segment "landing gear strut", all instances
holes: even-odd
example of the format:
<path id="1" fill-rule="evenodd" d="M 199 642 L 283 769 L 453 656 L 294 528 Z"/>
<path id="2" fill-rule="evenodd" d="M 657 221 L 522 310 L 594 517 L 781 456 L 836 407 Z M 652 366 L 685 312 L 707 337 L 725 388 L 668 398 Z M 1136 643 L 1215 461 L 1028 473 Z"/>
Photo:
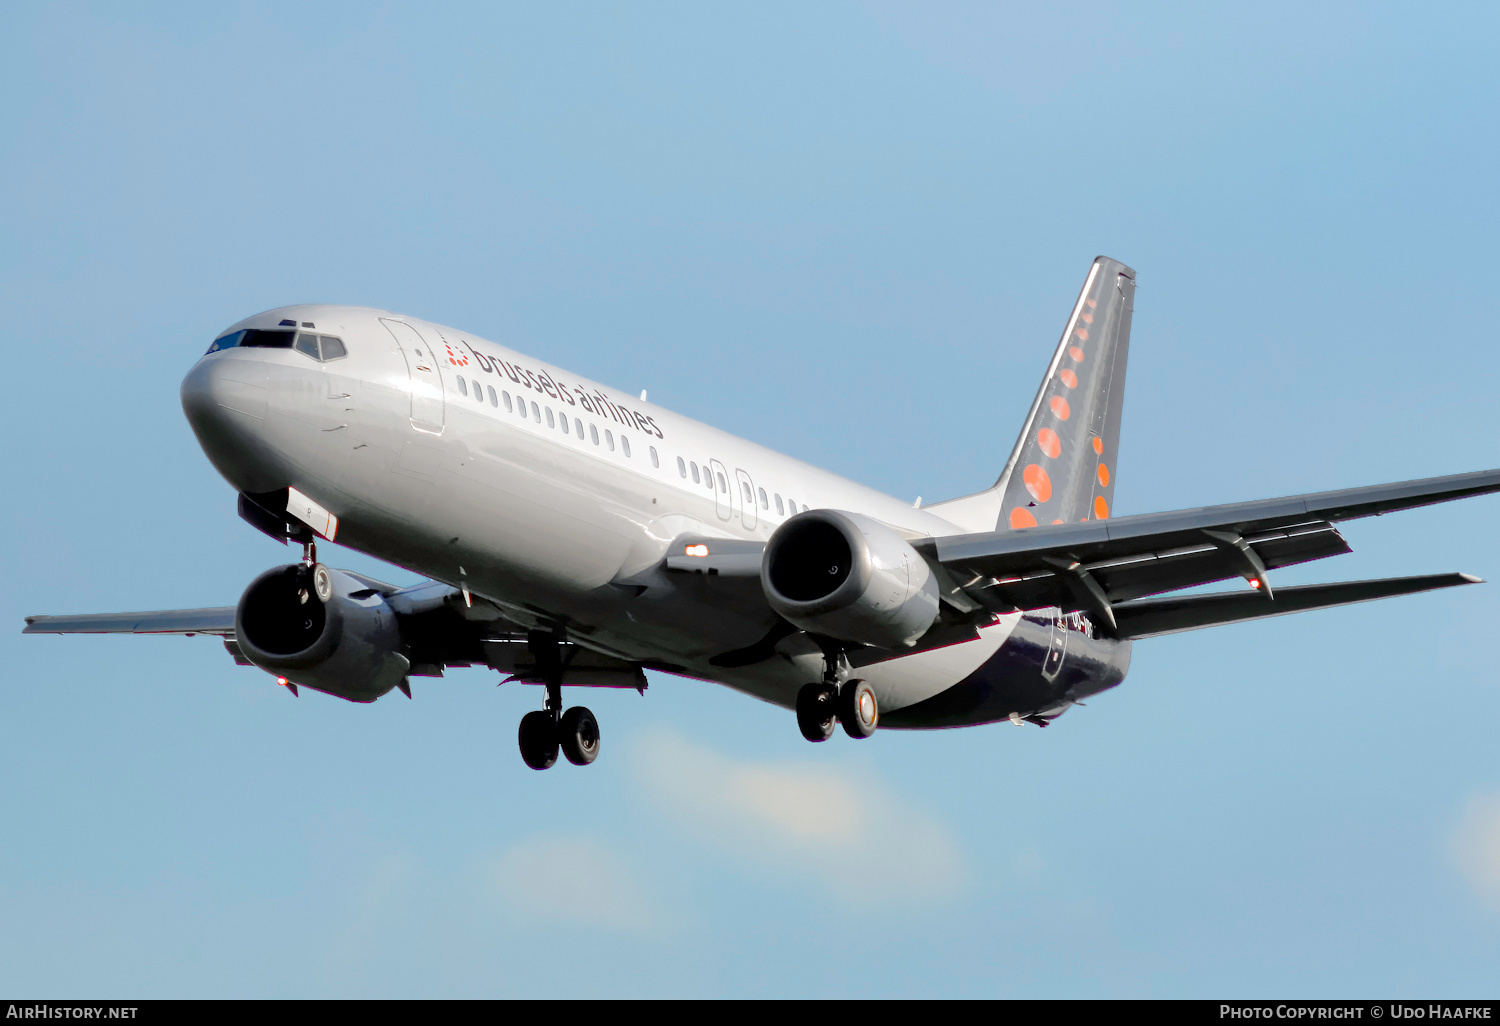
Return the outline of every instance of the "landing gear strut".
<path id="1" fill-rule="evenodd" d="M 878 702 L 873 689 L 867 681 L 849 677 L 852 671 L 841 649 L 825 646 L 825 669 L 823 681 L 805 685 L 798 693 L 796 707 L 798 727 L 804 738 L 812 742 L 826 741 L 833 734 L 835 721 L 840 722 L 849 736 L 858 739 L 869 737 L 877 729 L 879 716 Z"/>
<path id="2" fill-rule="evenodd" d="M 518 739 L 523 761 L 532 769 L 545 770 L 556 763 L 559 751 L 574 765 L 588 765 L 598 757 L 600 742 L 600 730 L 596 719 L 590 710 L 580 705 L 563 711 L 561 689 L 564 668 L 561 658 L 560 637 L 555 633 L 535 630 L 529 635 L 528 643 L 546 687 L 545 709 L 527 713 L 520 722 Z"/>

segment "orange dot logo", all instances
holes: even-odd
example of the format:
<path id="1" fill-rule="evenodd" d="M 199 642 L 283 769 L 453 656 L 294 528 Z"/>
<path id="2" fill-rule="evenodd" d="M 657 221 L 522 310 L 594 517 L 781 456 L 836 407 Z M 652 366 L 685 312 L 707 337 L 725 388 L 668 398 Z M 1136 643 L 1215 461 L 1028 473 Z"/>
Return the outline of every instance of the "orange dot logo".
<path id="1" fill-rule="evenodd" d="M 1094 514 L 1096 518 L 1101 520 L 1109 518 L 1109 508 L 1104 498 L 1100 496 L 1095 498 L 1094 503 Z"/>
<path id="2" fill-rule="evenodd" d="M 1104 464 L 1100 463 L 1097 470 L 1097 475 L 1099 483 L 1102 487 L 1108 487 L 1110 479 L 1108 467 Z"/>
<path id="3" fill-rule="evenodd" d="M 1016 507 L 1010 512 L 1009 521 L 1011 529 L 1021 529 L 1036 526 L 1036 521 L 1033 515 L 1024 507 Z"/>
<path id="4" fill-rule="evenodd" d="M 1091 298 L 1086 300 L 1087 305 L 1092 309 L 1097 307 L 1097 301 Z"/>
<path id="5" fill-rule="evenodd" d="M 1049 476 L 1039 465 L 1031 464 L 1026 466 L 1023 473 L 1023 480 L 1028 491 L 1037 502 L 1044 503 L 1051 499 L 1052 487 Z"/>
<path id="6" fill-rule="evenodd" d="M 1074 346 L 1069 348 L 1068 353 L 1071 359 L 1075 362 L 1082 362 L 1084 354 L 1081 348 Z"/>
<path id="7" fill-rule="evenodd" d="M 1096 436 L 1092 440 L 1092 448 L 1096 454 L 1102 454 L 1103 444 L 1101 438 Z"/>
<path id="8" fill-rule="evenodd" d="M 1070 416 L 1070 408 L 1066 399 L 1060 396 L 1054 396 L 1049 401 L 1049 405 L 1051 412 L 1061 420 L 1067 420 Z"/>
<path id="9" fill-rule="evenodd" d="M 1066 369 L 1062 369 L 1059 374 L 1060 379 L 1066 387 L 1071 389 L 1077 387 L 1077 379 L 1076 375 L 1073 371 Z"/>
<path id="10" fill-rule="evenodd" d="M 1093 323 L 1093 318 L 1092 314 L 1085 313 L 1081 315 L 1081 319 L 1084 323 L 1091 324 Z"/>
<path id="11" fill-rule="evenodd" d="M 1045 455 L 1050 458 L 1055 459 L 1060 455 L 1060 439 L 1056 432 L 1049 428 L 1042 428 L 1037 435 L 1037 443 Z"/>
<path id="12" fill-rule="evenodd" d="M 1089 337 L 1089 334 L 1087 330 L 1079 327 L 1076 331 L 1076 335 L 1081 339 L 1086 341 Z"/>

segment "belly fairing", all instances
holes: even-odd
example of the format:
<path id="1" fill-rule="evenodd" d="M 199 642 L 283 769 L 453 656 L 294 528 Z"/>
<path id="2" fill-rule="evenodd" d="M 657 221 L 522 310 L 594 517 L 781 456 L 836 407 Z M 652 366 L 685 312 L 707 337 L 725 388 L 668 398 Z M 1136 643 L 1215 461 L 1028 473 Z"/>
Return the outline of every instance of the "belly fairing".
<path id="1" fill-rule="evenodd" d="M 1051 718 L 1066 710 L 1072 703 L 1120 684 L 1129 668 L 1131 642 L 1092 637 L 1076 630 L 1069 633 L 1061 658 L 1049 666 L 1049 655 L 1056 657 L 1055 617 L 1029 614 L 1021 618 L 1005 643 L 979 667 L 952 686 L 921 702 L 886 713 L 882 711 L 881 726 L 897 729 L 928 729 L 976 725 L 1004 720 L 1015 714 Z"/>

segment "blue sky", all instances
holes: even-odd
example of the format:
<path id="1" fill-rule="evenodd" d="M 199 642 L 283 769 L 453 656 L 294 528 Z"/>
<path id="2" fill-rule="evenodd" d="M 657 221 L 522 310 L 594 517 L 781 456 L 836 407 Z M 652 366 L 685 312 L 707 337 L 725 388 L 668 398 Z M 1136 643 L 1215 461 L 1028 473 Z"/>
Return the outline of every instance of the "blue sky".
<path id="1" fill-rule="evenodd" d="M 180 416 L 177 384 L 217 331 L 251 312 L 300 300 L 373 304 L 464 328 L 905 497 L 933 501 L 985 487 L 999 470 L 1091 257 L 1107 252 L 1140 273 L 1116 512 L 1168 509 L 1500 466 L 1494 410 L 1496 10 L 1490 5 L 1025 6 L 869 5 L 112 5 L 8 3 L 0 16 L 8 57 L 0 68 L 0 292 L 10 369 L 0 646 L 0 992 L 56 996 L 950 995 L 955 996 L 1492 996 L 1500 943 L 1500 768 L 1496 759 L 1495 585 L 1138 643 L 1130 678 L 1044 731 L 1007 725 L 807 746 L 788 713 L 704 684 L 655 675 L 648 693 L 588 696 L 605 732 L 600 763 L 533 774 L 515 753 L 515 722 L 538 695 L 470 669 L 363 708 L 311 693 L 295 700 L 206 639 L 20 637 L 24 614 L 225 604 L 286 553 L 244 525 Z M 1280 573 L 1283 584 L 1460 569 L 1500 581 L 1493 497 L 1347 525 L 1353 556 Z M 410 574 L 336 547 L 328 561 L 404 581 Z"/>

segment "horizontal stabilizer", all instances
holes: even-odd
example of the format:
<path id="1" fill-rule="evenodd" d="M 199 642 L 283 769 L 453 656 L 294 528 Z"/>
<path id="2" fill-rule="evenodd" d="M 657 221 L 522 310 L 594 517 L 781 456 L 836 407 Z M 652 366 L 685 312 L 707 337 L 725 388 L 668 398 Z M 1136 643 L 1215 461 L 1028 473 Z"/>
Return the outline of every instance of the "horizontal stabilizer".
<path id="1" fill-rule="evenodd" d="M 1460 573 L 1430 575 L 1283 588 L 1277 588 L 1271 601 L 1255 590 L 1164 598 L 1143 599 L 1115 604 L 1113 610 L 1118 626 L 1117 638 L 1138 639 L 1227 624 L 1480 582 L 1479 578 Z"/>

